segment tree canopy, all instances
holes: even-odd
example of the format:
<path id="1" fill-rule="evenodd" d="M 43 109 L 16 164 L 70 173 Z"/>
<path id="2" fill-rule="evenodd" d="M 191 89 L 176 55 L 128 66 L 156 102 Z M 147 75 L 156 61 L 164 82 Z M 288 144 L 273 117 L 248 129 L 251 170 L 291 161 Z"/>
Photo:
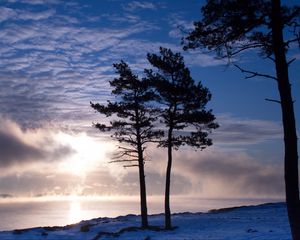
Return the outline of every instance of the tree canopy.
<path id="1" fill-rule="evenodd" d="M 266 56 L 271 56 L 274 52 L 273 34 L 272 23 L 274 19 L 272 15 L 272 6 L 271 1 L 265 0 L 245 1 L 221 0 L 209 0 L 206 5 L 202 7 L 201 11 L 203 16 L 202 21 L 194 21 L 194 30 L 189 33 L 187 37 L 183 39 L 184 49 L 205 48 L 216 51 L 219 57 L 232 57 L 246 50 L 255 48 L 260 50 L 260 53 Z M 280 29 L 286 29 L 288 37 L 284 42 L 284 46 L 286 50 L 290 47 L 292 43 L 297 43 L 300 47 L 300 23 L 299 19 L 300 13 L 300 7 L 296 6 L 292 7 L 282 6 L 281 10 Z"/>
<path id="2" fill-rule="evenodd" d="M 145 70 L 147 77 L 158 95 L 157 99 L 160 110 L 160 120 L 167 132 L 166 137 L 160 141 L 159 146 L 168 148 L 168 156 L 166 176 L 165 199 L 165 229 L 172 229 L 171 221 L 170 200 L 170 189 L 172 158 L 172 149 L 178 150 L 180 146 L 186 145 L 202 149 L 212 144 L 212 140 L 208 136 L 212 129 L 218 128 L 218 124 L 214 122 L 215 118 L 211 110 L 206 110 L 206 105 L 211 98 L 211 94 L 207 88 L 203 87 L 200 82 L 196 83 L 190 75 L 189 69 L 185 66 L 183 58 L 180 53 L 173 53 L 170 49 L 160 48 L 160 54 L 148 54 L 147 57 L 153 68 Z"/>
<path id="3" fill-rule="evenodd" d="M 141 209 L 142 227 L 147 228 L 148 226 L 147 212 L 146 191 L 144 168 L 144 164 L 145 160 L 144 156 L 144 152 L 146 148 L 146 144 L 162 136 L 163 132 L 160 130 L 155 130 L 153 123 L 156 120 L 155 109 L 146 104 L 153 100 L 156 96 L 149 86 L 149 82 L 144 79 L 140 80 L 137 75 L 134 75 L 128 65 L 123 61 L 114 65 L 119 76 L 119 77 L 109 82 L 112 88 L 113 88 L 112 93 L 115 97 L 115 102 L 108 101 L 107 105 L 97 103 L 95 104 L 91 102 L 91 107 L 100 113 L 111 118 L 110 125 L 99 123 L 94 124 L 96 128 L 102 131 L 113 131 L 112 136 L 115 139 L 120 142 L 119 151 L 112 162 L 120 162 L 124 164 L 124 167 L 133 167 L 137 166 L 139 169 L 140 193 L 141 203 Z"/>
<path id="4" fill-rule="evenodd" d="M 160 55 L 152 54 L 148 54 L 148 60 L 154 68 L 152 69 L 147 69 L 146 72 L 148 78 L 155 87 L 158 94 L 158 103 L 160 104 L 161 120 L 167 128 L 171 128 L 177 132 L 172 138 L 172 146 L 176 149 L 182 145 L 187 145 L 203 149 L 207 146 L 211 145 L 212 141 L 208 137 L 210 130 L 218 127 L 218 125 L 214 122 L 215 118 L 211 110 L 205 110 L 206 105 L 211 99 L 211 94 L 207 88 L 203 87 L 200 81 L 197 83 L 191 78 L 189 69 L 185 66 L 183 58 L 180 53 L 173 53 L 170 49 L 160 48 Z M 160 142 L 160 146 L 166 147 L 168 143 L 167 139 Z"/>

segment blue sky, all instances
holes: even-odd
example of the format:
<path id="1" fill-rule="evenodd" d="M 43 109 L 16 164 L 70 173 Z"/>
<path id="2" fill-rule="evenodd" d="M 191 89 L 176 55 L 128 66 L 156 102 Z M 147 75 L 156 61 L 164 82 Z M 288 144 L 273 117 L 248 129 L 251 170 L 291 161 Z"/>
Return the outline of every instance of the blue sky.
<path id="1" fill-rule="evenodd" d="M 70 194 L 74 189 L 80 194 L 136 194 L 136 170 L 125 170 L 120 166 L 106 164 L 115 144 L 92 128 L 92 122 L 105 121 L 90 108 L 89 101 L 104 102 L 111 98 L 108 81 L 116 77 L 112 64 L 123 59 L 128 62 L 134 71 L 142 76 L 143 69 L 149 66 L 146 60 L 146 53 L 158 52 L 159 45 L 182 53 L 194 79 L 199 80 L 212 92 L 213 97 L 209 105 L 213 110 L 221 127 L 213 135 L 214 146 L 200 153 L 185 149 L 176 153 L 173 192 L 179 194 L 197 194 L 201 196 L 232 197 L 238 196 L 255 197 L 274 197 L 283 196 L 283 151 L 280 107 L 277 103 L 265 102 L 265 98 L 278 99 L 277 86 L 272 80 L 259 78 L 248 79 L 235 68 L 211 55 L 196 51 L 183 52 L 180 42 L 185 30 L 190 29 L 194 20 L 200 19 L 200 8 L 204 2 L 195 0 L 185 1 L 132 1 L 110 0 L 97 1 L 23 0 L 0 0 L 0 119 L 2 123 L 0 129 L 0 141 L 6 148 L 0 150 L 1 159 L 0 192 L 18 196 L 25 195 Z M 162 194 L 165 166 L 165 156 L 163 151 L 151 146 L 151 157 L 153 161 L 146 166 L 149 193 Z M 290 67 L 290 75 L 292 83 L 298 130 L 300 125 L 299 97 L 300 93 L 299 70 L 299 51 L 295 46 L 288 55 L 297 59 Z M 251 70 L 274 74 L 273 65 L 267 60 L 260 59 L 254 51 L 250 51 L 234 61 Z M 289 1 L 290 5 L 300 1 Z"/>

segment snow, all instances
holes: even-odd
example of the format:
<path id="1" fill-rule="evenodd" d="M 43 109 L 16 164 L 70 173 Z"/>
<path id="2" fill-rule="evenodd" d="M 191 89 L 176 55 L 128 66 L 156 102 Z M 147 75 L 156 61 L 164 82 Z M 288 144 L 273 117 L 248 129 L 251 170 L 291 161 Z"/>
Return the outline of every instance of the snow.
<path id="1" fill-rule="evenodd" d="M 154 228 L 146 230 L 140 229 L 140 216 L 134 215 L 121 216 L 116 218 L 98 218 L 63 227 L 43 227 L 19 230 L 0 232 L 0 240 L 35 240 L 39 239 L 52 240 L 86 240 L 109 239 L 152 240 L 218 240 L 278 240 L 289 240 L 291 239 L 286 210 L 286 205 L 283 203 L 271 203 L 256 206 L 252 206 L 213 210 L 206 213 L 180 213 L 172 215 L 172 224 L 177 227 L 173 230 L 167 231 L 163 230 L 164 214 L 158 214 L 149 216 L 149 223 Z"/>

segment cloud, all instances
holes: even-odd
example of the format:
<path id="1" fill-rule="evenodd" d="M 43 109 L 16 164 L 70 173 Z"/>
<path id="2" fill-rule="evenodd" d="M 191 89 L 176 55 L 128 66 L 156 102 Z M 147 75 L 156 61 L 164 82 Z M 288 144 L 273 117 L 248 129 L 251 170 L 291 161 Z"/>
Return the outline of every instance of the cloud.
<path id="1" fill-rule="evenodd" d="M 0 144 L 7 146 L 0 149 L 0 168 L 5 169 L 0 176 L 0 189 L 9 193 L 9 187 L 13 186 L 19 191 L 41 193 L 53 192 L 62 194 L 69 193 L 73 187 L 86 194 L 138 194 L 138 177 L 137 170 L 125 170 L 120 166 L 102 164 L 107 160 L 106 156 L 92 154 L 87 147 L 80 155 L 72 144 L 79 143 L 84 149 L 86 138 L 80 142 L 79 132 L 84 131 L 97 142 L 99 134 L 92 126 L 92 122 L 103 121 L 100 115 L 95 113 L 89 106 L 89 101 L 104 102 L 112 97 L 108 81 L 116 77 L 112 64 L 123 59 L 128 61 L 133 70 L 138 73 L 149 66 L 146 59 L 146 52 L 158 52 L 159 46 L 171 48 L 182 53 L 181 45 L 165 41 L 164 36 L 179 37 L 178 26 L 189 27 L 191 23 L 178 15 L 158 17 L 159 26 L 153 19 L 146 21 L 149 16 L 134 14 L 140 10 L 155 10 L 164 7 L 158 2 L 135 1 L 129 2 L 125 5 L 121 3 L 110 11 L 89 13 L 79 4 L 53 0 L 10 0 L 0 8 L 1 29 L 0 34 L 0 95 L 1 115 L 7 118 L 0 118 Z M 242 119 L 224 115 L 216 118 L 221 127 L 213 133 L 214 151 L 208 149 L 199 153 L 181 151 L 174 154 L 174 169 L 172 177 L 172 192 L 176 194 L 198 193 L 207 196 L 219 195 L 226 196 L 235 196 L 239 194 L 247 196 L 277 195 L 282 193 L 282 165 L 269 165 L 264 158 L 255 155 L 249 150 L 253 144 L 261 144 L 282 138 L 281 124 L 275 122 L 256 119 Z M 146 175 L 149 193 L 163 194 L 166 158 L 165 152 L 154 148 L 151 153 L 152 161 L 146 164 Z M 198 51 L 183 52 L 187 66 L 216 66 L 224 63 Z M 57 132 L 51 129 L 52 124 L 70 138 L 70 141 L 58 140 Z M 84 165 L 87 173 L 84 178 L 72 173 L 69 168 L 80 170 Z M 87 163 L 92 155 L 93 161 L 99 161 L 99 172 Z M 123 6 L 126 10 L 123 14 L 116 14 Z M 59 2 L 61 7 L 51 6 Z M 100 151 L 102 147 L 93 147 Z M 271 162 L 271 157 L 265 157 Z"/>
<path id="2" fill-rule="evenodd" d="M 211 148 L 198 153 L 194 152 L 176 153 L 176 161 L 174 170 L 177 174 L 181 174 L 192 180 L 193 183 L 204 196 L 224 197 L 284 197 L 284 189 L 283 166 L 280 164 L 271 164 L 263 160 L 266 159 L 255 159 L 245 152 L 239 151 L 226 151 L 215 148 Z"/>
<path id="3" fill-rule="evenodd" d="M 49 136 L 47 131 L 37 130 L 30 130 L 24 131 L 15 123 L 7 119 L 0 118 L 0 143 L 1 147 L 0 152 L 1 157 L 0 164 L 0 168 L 8 168 L 16 165 L 20 166 L 24 166 L 31 163 L 45 163 L 49 162 L 58 161 L 74 152 L 74 150 L 68 146 L 66 146 L 56 142 L 51 136 Z"/>
<path id="4" fill-rule="evenodd" d="M 84 179 L 82 176 L 72 174 L 69 172 L 59 172 L 54 164 L 54 166 L 46 170 L 36 171 L 35 169 L 31 169 L 15 174 L 13 173 L 0 176 L 0 193 L 4 193 L 16 196 L 33 196 L 40 195 L 38 196 L 51 195 L 103 195 L 138 195 L 139 193 L 138 173 L 136 169 L 132 171 L 127 171 L 123 169 L 124 175 L 121 180 L 112 175 L 106 168 L 102 167 L 89 172 Z M 156 193 L 162 194 L 164 192 L 159 190 L 160 191 L 153 191 L 154 195 Z M 148 187 L 151 182 L 149 181 Z M 161 184 L 159 188 L 161 190 Z"/>
<path id="5" fill-rule="evenodd" d="M 5 7 L 0 7 L 0 23 L 8 20 L 16 16 L 17 14 L 13 9 Z"/>
<path id="6" fill-rule="evenodd" d="M 44 155 L 39 149 L 33 146 L 28 145 L 15 137 L 8 133 L 0 132 L 0 140 L 1 150 L 0 152 L 1 156 L 0 167 L 6 167 L 18 162 L 18 161 L 22 161 L 22 163 L 29 161 L 33 161 L 35 159 L 41 159 L 45 156 Z"/>
<path id="7" fill-rule="evenodd" d="M 123 6 L 123 9 L 127 11 L 134 11 L 140 9 L 147 9 L 154 10 L 158 7 L 152 2 L 138 1 L 132 1 Z"/>
<path id="8" fill-rule="evenodd" d="M 200 151 L 195 151 L 191 148 L 185 147 L 180 148 L 179 151 L 173 151 L 173 160 L 171 181 L 173 185 L 171 192 L 175 194 L 179 194 L 194 195 L 209 198 L 273 198 L 284 197 L 284 187 L 283 166 L 282 162 L 283 154 L 281 151 L 271 154 L 256 154 L 256 149 L 236 147 L 225 148 L 215 145 Z M 166 149 L 158 149 L 153 145 L 147 151 L 150 162 L 146 162 L 146 175 L 153 180 L 146 179 L 157 189 L 162 189 L 165 183 L 165 174 L 167 162 L 167 158 Z M 151 191 L 154 191 L 150 185 Z"/>
<path id="9" fill-rule="evenodd" d="M 188 32 L 193 29 L 193 21 L 187 21 L 183 15 L 178 13 L 170 13 L 168 17 L 168 22 L 171 27 L 171 29 L 169 32 L 169 36 L 173 38 L 181 40 L 181 38 L 185 36 L 187 32 Z"/>
<path id="10" fill-rule="evenodd" d="M 43 20 L 47 19 L 55 15 L 55 10 L 51 10 L 53 9 L 45 11 L 40 12 L 36 12 L 22 11 L 18 12 L 18 19 L 23 20 L 32 20 L 36 21 Z"/>
<path id="11" fill-rule="evenodd" d="M 111 98 L 108 81 L 115 77 L 114 70 L 112 64 L 123 59 L 128 60 L 134 71 L 142 72 L 144 68 L 149 66 L 146 59 L 146 52 L 157 52 L 160 46 L 168 47 L 180 52 L 181 46 L 145 38 L 144 35 L 162 29 L 149 21 L 143 20 L 131 14 L 125 13 L 121 22 L 115 23 L 111 14 L 107 13 L 107 17 L 100 16 L 98 26 L 94 27 L 95 22 L 84 25 L 81 19 L 89 19 L 90 15 L 80 18 L 82 13 L 79 8 L 76 15 L 68 11 L 62 12 L 60 8 L 54 8 L 50 5 L 46 5 L 43 11 L 38 10 L 38 4 L 44 1 L 36 1 L 22 10 L 17 4 L 8 4 L 9 8 L 1 8 L 4 14 L 3 20 L 10 19 L 1 26 L 0 37 L 0 51 L 1 55 L 0 72 L 0 103 L 2 107 L 1 113 L 16 121 L 24 127 L 38 127 L 41 122 L 46 121 L 65 122 L 69 120 L 75 122 L 83 115 L 88 117 L 86 121 L 92 122 L 93 114 L 89 106 L 89 100 L 105 101 Z M 206 56 L 200 54 L 189 57 L 185 54 L 187 62 L 198 65 L 219 64 Z M 135 1 L 130 3 L 137 8 L 149 8 L 157 4 Z"/>
<path id="12" fill-rule="evenodd" d="M 58 4 L 62 2 L 59 0 L 8 0 L 8 2 L 13 3 L 17 3 L 15 2 L 22 3 L 30 5 L 37 5 L 52 4 Z"/>
<path id="13" fill-rule="evenodd" d="M 73 193 L 87 195 L 138 195 L 139 189 L 138 169 L 123 169 L 122 165 L 107 163 L 116 143 L 111 143 L 96 138 L 98 134 L 89 136 L 76 134 L 72 135 L 65 132 L 56 133 L 43 129 L 31 129 L 23 130 L 15 123 L 2 117 L 0 132 L 0 144 L 5 147 L 0 149 L 1 159 L 0 166 L 3 170 L 0 176 L 0 192 L 14 195 L 27 193 L 36 194 L 69 194 Z M 284 192 L 283 167 L 272 155 L 256 156 L 248 149 L 235 147 L 227 148 L 222 148 L 218 144 L 199 152 L 194 151 L 189 148 L 184 147 L 178 151 L 173 151 L 174 157 L 171 186 L 172 194 L 191 194 L 206 197 L 282 197 Z M 150 195 L 164 195 L 166 160 L 166 149 L 158 149 L 151 145 L 147 152 L 147 161 L 145 166 L 147 186 L 147 190 Z M 16 187 L 9 192 L 9 184 Z"/>
<path id="14" fill-rule="evenodd" d="M 284 197 L 284 187 L 283 166 L 281 163 L 281 157 L 283 160 L 283 153 L 279 148 L 268 153 L 261 153 L 259 149 L 264 149 L 270 141 L 276 146 L 274 142 L 282 138 L 282 128 L 281 124 L 277 122 L 255 119 L 245 119 L 229 116 L 231 115 L 221 115 L 216 118 L 221 127 L 216 130 L 211 135 L 214 145 L 202 151 L 196 151 L 187 147 L 183 147 L 178 151 L 174 151 L 173 174 L 173 182 L 181 176 L 188 181 L 177 183 L 183 193 L 186 188 L 191 193 L 205 197 L 225 197 L 229 198 L 242 197 Z M 151 161 L 148 167 L 150 172 L 154 171 L 164 175 L 166 166 L 166 159 L 165 149 L 157 150 L 152 146 L 149 150 L 151 153 Z M 174 189 L 176 189 L 176 183 Z"/>
<path id="15" fill-rule="evenodd" d="M 23 10 L 15 9 L 17 10 L 7 7 L 0 7 L 0 22 L 4 22 L 9 20 L 12 21 L 24 20 L 27 21 L 36 21 L 45 20 L 55 15 L 56 11 L 52 9 L 50 9 L 45 11 L 41 11 L 35 12 L 27 10 Z"/>
<path id="16" fill-rule="evenodd" d="M 125 27 L 123 26 L 117 29 L 108 28 L 92 29 L 85 27 L 77 27 L 68 22 L 64 25 L 55 21 L 62 16 L 51 9 L 33 14 L 25 9 L 19 17 L 31 16 L 37 21 L 19 23 L 11 21 L 2 27 L 0 34 L 0 49 L 2 60 L 0 64 L 0 90 L 0 103 L 3 107 L 2 114 L 15 120 L 23 126 L 31 127 L 42 121 L 57 121 L 68 118 L 79 119 L 79 115 L 88 115 L 93 114 L 89 106 L 89 101 L 95 98 L 105 100 L 110 98 L 110 90 L 108 81 L 114 77 L 113 63 L 120 60 L 124 56 L 122 52 L 111 50 L 116 48 L 131 35 L 150 30 L 151 26 L 146 27 L 142 22 Z M 49 22 L 48 17 L 56 15 Z M 79 113 L 78 108 L 86 112 Z M 129 55 L 131 49 L 126 47 Z M 135 45 L 135 41 L 127 43 Z M 21 107 L 24 111 L 18 111 Z"/>
<path id="17" fill-rule="evenodd" d="M 189 66 L 207 67 L 218 66 L 223 66 L 227 64 L 226 60 L 222 59 L 218 59 L 213 55 L 204 53 L 199 50 L 194 50 L 192 51 L 187 51 L 183 53 L 184 58 L 186 62 L 187 62 Z"/>
<path id="18" fill-rule="evenodd" d="M 31 171 L 29 169 L 28 171 L 16 174 L 12 174 L 4 176 L 0 176 L 0 192 L 7 193 L 14 196 L 30 197 L 46 195 L 69 195 L 77 193 L 80 193 L 81 186 L 80 188 L 81 181 L 80 177 L 74 175 L 58 173 L 55 174 L 51 177 L 44 172 Z"/>
<path id="19" fill-rule="evenodd" d="M 245 119 L 233 117 L 231 116 L 221 115 L 217 117 L 217 121 L 220 126 L 211 136 L 216 144 L 237 145 L 241 145 L 256 144 L 270 140 L 283 139 L 282 125 L 277 122 L 264 120 L 254 119 Z"/>

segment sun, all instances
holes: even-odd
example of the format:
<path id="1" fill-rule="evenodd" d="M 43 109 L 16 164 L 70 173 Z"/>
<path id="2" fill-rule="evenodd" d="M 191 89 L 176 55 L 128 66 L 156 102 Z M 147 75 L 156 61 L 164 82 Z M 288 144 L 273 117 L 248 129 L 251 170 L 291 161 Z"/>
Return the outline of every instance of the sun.
<path id="1" fill-rule="evenodd" d="M 64 144 L 68 145 L 75 151 L 67 157 L 64 161 L 60 163 L 59 168 L 60 171 L 67 172 L 77 176 L 84 176 L 90 171 L 98 167 L 102 164 L 108 162 L 108 158 L 107 155 L 111 150 L 113 146 L 110 142 L 105 142 L 101 140 L 93 138 L 84 133 L 79 134 L 75 135 L 71 135 L 64 133 L 60 133 L 58 137 L 60 142 Z"/>

